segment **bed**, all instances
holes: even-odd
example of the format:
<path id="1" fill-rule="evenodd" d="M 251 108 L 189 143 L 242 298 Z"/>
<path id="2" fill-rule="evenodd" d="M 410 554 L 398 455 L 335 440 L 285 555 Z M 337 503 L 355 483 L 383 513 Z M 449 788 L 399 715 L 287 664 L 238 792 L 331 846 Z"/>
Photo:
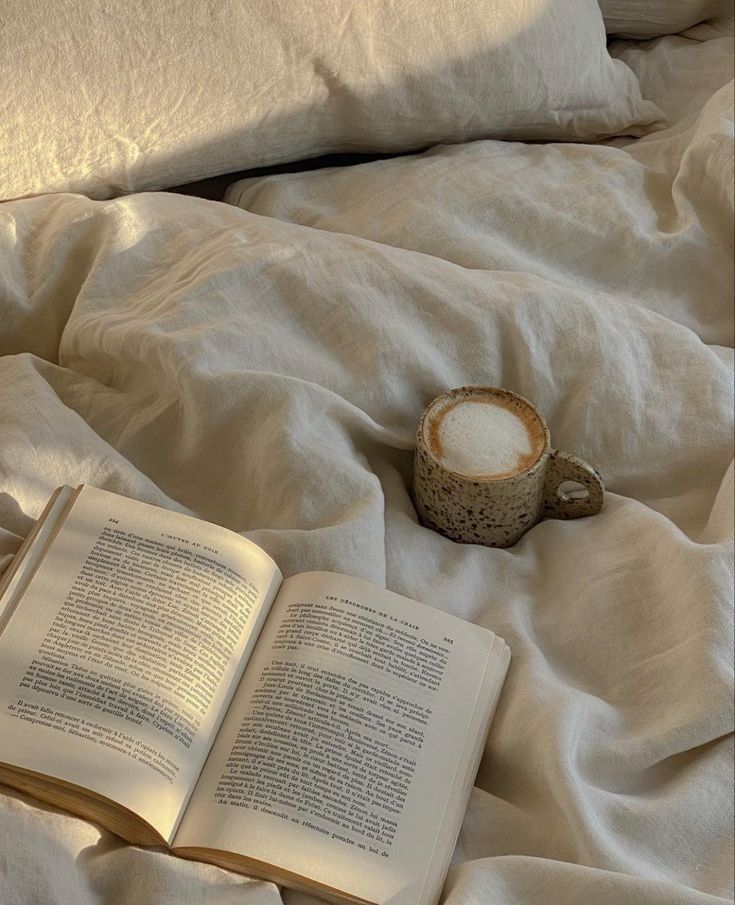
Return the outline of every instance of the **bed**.
<path id="1" fill-rule="evenodd" d="M 733 14 L 709 4 L 671 4 L 672 22 L 655 2 L 607 4 L 608 45 L 596 5 L 528 3 L 524 28 L 552 60 L 524 56 L 514 76 L 546 92 L 564 54 L 581 72 L 586 62 L 563 42 L 576 21 L 586 48 L 594 36 L 626 91 L 567 110 L 527 100 L 503 107 L 513 86 L 498 88 L 489 107 L 475 104 L 469 89 L 442 103 L 452 79 L 479 85 L 486 69 L 457 64 L 458 40 L 441 71 L 421 54 L 479 4 L 447 4 L 441 29 L 415 18 L 423 40 L 399 42 L 404 64 L 380 65 L 380 98 L 374 81 L 358 97 L 336 51 L 327 66 L 308 68 L 320 91 L 286 84 L 307 37 L 326 40 L 320 26 L 294 28 L 267 52 L 281 61 L 266 96 L 291 92 L 285 111 L 251 122 L 246 111 L 266 97 L 250 83 L 220 129 L 202 83 L 140 133 L 125 135 L 84 83 L 99 134 L 78 113 L 80 96 L 64 114 L 54 97 L 53 64 L 89 67 L 88 54 L 105 53 L 127 97 L 137 89 L 126 73 L 142 59 L 146 80 L 161 72 L 145 40 L 157 23 L 130 30 L 120 14 L 91 3 L 83 41 L 69 1 L 45 18 L 40 1 L 26 6 L 43 52 L 6 22 L 6 97 L 0 243 L 0 571 L 7 566 L 56 485 L 87 483 L 223 524 L 257 541 L 288 574 L 317 568 L 353 574 L 494 630 L 511 645 L 512 664 L 443 892 L 444 905 L 559 903 L 703 905 L 732 899 L 733 685 Z M 549 422 L 554 443 L 596 465 L 607 483 L 605 509 L 589 520 L 540 522 L 509 550 L 457 544 L 419 525 L 410 494 L 415 427 L 422 408 L 440 391 L 464 384 L 502 385 L 532 399 Z M 175 903 L 309 905 L 318 899 L 152 849 L 131 846 L 100 828 L 2 787 L 0 794 L 0 901 L 5 905 L 171 905 Z M 224 33 L 221 2 L 188 19 L 183 5 L 176 43 L 162 24 L 156 38 L 175 59 L 209 65 L 196 28 Z M 340 2 L 338 48 L 362 21 L 356 5 Z M 384 86 L 405 70 L 409 74 L 391 94 Z M 239 87 L 223 75 L 227 97 Z M 326 113 L 317 103 L 327 84 Z"/>

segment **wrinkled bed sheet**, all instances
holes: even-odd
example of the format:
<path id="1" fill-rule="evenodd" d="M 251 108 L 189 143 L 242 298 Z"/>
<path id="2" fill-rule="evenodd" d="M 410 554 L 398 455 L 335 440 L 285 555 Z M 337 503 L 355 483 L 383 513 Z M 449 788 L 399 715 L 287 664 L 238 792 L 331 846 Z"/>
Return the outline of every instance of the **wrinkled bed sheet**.
<path id="1" fill-rule="evenodd" d="M 86 482 L 225 524 L 264 545 L 287 574 L 313 568 L 350 572 L 497 631 L 513 649 L 511 668 L 444 890 L 446 905 L 581 903 L 700 905 L 728 899 L 732 892 L 732 652 L 733 422 L 732 319 L 733 117 L 730 39 L 703 28 L 684 37 L 613 47 L 671 119 L 669 128 L 639 141 L 589 146 L 479 142 L 354 168 L 266 178 L 237 186 L 229 196 L 243 208 L 169 194 L 144 194 L 101 203 L 62 194 L 0 205 L 0 428 L 0 568 L 6 565 L 56 484 Z M 502 384 L 532 398 L 546 415 L 554 442 L 598 466 L 610 488 L 604 511 L 590 520 L 540 523 L 508 551 L 456 545 L 418 525 L 409 494 L 414 426 L 424 404 L 445 388 L 466 383 Z M 60 903 L 133 905 L 313 903 L 315 899 L 158 851 L 131 847 L 105 831 L 7 790 L 0 798 L 0 901 L 5 905 Z"/>

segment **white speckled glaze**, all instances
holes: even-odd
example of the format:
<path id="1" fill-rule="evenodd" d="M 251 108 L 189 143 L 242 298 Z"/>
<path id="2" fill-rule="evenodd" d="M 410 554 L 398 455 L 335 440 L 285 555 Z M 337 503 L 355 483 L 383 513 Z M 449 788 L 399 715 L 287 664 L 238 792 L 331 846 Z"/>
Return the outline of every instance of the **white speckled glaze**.
<path id="1" fill-rule="evenodd" d="M 434 399 L 423 412 L 418 424 L 413 483 L 414 500 L 421 523 L 456 541 L 498 547 L 507 547 L 515 543 L 526 531 L 543 518 L 571 519 L 596 514 L 603 507 L 604 486 L 601 476 L 594 468 L 575 456 L 551 447 L 549 430 L 544 419 L 532 403 L 516 393 L 498 387 L 466 386 L 451 390 Z M 543 427 L 546 441 L 540 456 L 525 470 L 508 477 L 494 478 L 470 478 L 449 469 L 433 455 L 425 438 L 424 425 L 433 410 L 448 401 L 489 395 L 501 399 L 524 417 L 535 416 Z M 560 485 L 566 481 L 577 482 L 585 487 L 588 495 L 582 499 L 569 499 L 559 492 Z"/>

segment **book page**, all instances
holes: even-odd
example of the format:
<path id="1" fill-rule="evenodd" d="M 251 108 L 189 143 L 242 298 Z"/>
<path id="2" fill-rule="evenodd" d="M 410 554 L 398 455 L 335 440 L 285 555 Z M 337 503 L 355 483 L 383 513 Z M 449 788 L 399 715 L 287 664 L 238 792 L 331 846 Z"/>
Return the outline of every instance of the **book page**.
<path id="1" fill-rule="evenodd" d="M 50 776 L 108 798 L 146 820 L 166 841 L 170 839 L 280 583 L 280 573 L 271 559 L 256 545 L 221 527 L 90 487 L 82 487 L 0 637 L 0 762 Z"/>
<path id="2" fill-rule="evenodd" d="M 490 632 L 357 579 L 331 573 L 308 573 L 285 580 L 174 840 L 176 851 L 224 864 L 234 863 L 216 852 L 237 852 L 251 871 L 325 893 L 336 889 L 359 900 L 406 905 L 432 901 L 438 893 L 479 761 L 485 733 L 508 662 L 507 646 Z"/>

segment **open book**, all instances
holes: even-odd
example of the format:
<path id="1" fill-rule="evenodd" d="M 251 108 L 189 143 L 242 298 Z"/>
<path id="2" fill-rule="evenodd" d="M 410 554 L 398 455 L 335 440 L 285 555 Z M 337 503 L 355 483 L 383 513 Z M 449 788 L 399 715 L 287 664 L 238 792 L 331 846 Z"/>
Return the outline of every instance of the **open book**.
<path id="1" fill-rule="evenodd" d="M 327 572 L 307 572 L 284 580 L 272 559 L 256 545 L 225 528 L 84 485 L 58 489 L 0 583 L 0 782 L 95 821 L 135 844 L 167 844 L 175 853 L 313 892 L 335 902 L 425 905 L 438 900 L 509 660 L 508 646 L 491 632 L 353 577 Z"/>

